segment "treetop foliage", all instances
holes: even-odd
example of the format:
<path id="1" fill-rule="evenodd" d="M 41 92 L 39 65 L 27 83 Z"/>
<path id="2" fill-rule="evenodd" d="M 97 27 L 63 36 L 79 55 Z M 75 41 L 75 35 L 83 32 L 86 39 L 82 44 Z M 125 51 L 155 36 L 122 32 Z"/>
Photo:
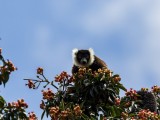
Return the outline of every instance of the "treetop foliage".
<path id="1" fill-rule="evenodd" d="M 133 89 L 127 90 L 121 83 L 121 78 L 118 74 L 114 74 L 111 70 L 107 69 L 98 69 L 98 71 L 93 71 L 90 69 L 84 68 L 80 68 L 78 72 L 74 75 L 70 75 L 64 71 L 55 77 L 54 80 L 48 80 L 44 73 L 43 68 L 39 67 L 37 70 L 37 74 L 36 79 L 23 79 L 27 81 L 26 86 L 30 89 L 38 89 L 41 85 L 45 88 L 42 91 L 42 99 L 39 108 L 43 110 L 41 117 L 42 120 L 46 116 L 53 120 L 98 120 L 96 119 L 105 120 L 121 119 L 126 120 L 128 119 L 133 120 L 149 120 L 147 119 L 156 120 L 160 120 L 160 87 L 155 85 L 150 90 L 146 88 L 141 88 L 140 92 Z M 1 95 L 0 97 L 0 119 L 5 120 L 38 120 L 34 112 L 26 113 L 28 106 L 23 99 L 18 100 L 14 102 L 7 103 Z M 0 83 L 4 85 L 8 82 L 11 73 L 17 69 L 9 60 L 6 61 L 3 57 L 0 49 L 0 60 L 4 63 L 0 68 Z M 157 104 L 157 107 L 156 111 L 147 109 L 141 105 L 143 101 L 142 100 L 142 94 L 139 93 L 149 93 L 155 95 L 155 100 Z M 125 96 L 121 97 L 120 98 L 120 94 L 121 90 L 125 92 Z"/>

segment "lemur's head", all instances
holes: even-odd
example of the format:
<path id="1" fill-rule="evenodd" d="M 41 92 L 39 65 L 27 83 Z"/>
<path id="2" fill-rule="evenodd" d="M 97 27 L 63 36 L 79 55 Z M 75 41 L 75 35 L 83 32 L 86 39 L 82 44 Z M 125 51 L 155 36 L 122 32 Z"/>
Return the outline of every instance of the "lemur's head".
<path id="1" fill-rule="evenodd" d="M 94 61 L 95 58 L 93 49 L 91 48 L 90 48 L 87 50 L 79 50 L 76 48 L 72 50 L 72 56 L 74 65 L 81 67 L 87 67 L 91 65 Z"/>

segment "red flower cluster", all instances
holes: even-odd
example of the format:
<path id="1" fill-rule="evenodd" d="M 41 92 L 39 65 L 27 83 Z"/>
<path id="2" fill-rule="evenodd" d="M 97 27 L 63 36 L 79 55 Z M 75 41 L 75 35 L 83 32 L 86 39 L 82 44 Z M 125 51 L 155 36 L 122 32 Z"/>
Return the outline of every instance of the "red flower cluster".
<path id="1" fill-rule="evenodd" d="M 116 98 L 115 101 L 115 105 L 119 106 L 121 101 L 119 98 Z"/>
<path id="2" fill-rule="evenodd" d="M 0 66 L 0 70 L 1 74 L 3 74 L 7 72 L 10 73 L 16 70 L 17 70 L 17 69 L 12 62 L 8 60 L 9 61 L 5 61 L 5 65 L 1 67 Z"/>
<path id="3" fill-rule="evenodd" d="M 133 90 L 131 87 L 129 92 L 128 90 L 125 94 L 125 95 L 130 97 L 134 100 L 137 100 L 137 95 L 138 95 L 136 91 L 137 90 Z"/>
<path id="4" fill-rule="evenodd" d="M 45 90 L 42 90 L 43 98 L 44 99 L 48 100 L 52 100 L 54 98 L 54 94 L 50 88 L 48 88 L 48 89 L 44 91 Z"/>
<path id="5" fill-rule="evenodd" d="M 52 119 L 53 120 L 57 120 L 58 118 L 62 118 L 60 119 L 65 120 L 68 116 L 70 113 L 70 109 L 69 108 L 65 110 L 61 111 L 60 111 L 59 107 L 51 107 L 49 113 Z"/>
<path id="6" fill-rule="evenodd" d="M 152 91 L 153 93 L 157 93 L 158 94 L 159 93 L 160 95 L 160 87 L 159 87 L 156 85 L 152 87 Z"/>
<path id="7" fill-rule="evenodd" d="M 146 120 L 150 120 L 148 119 L 154 120 L 158 120 L 158 115 L 155 113 L 148 110 L 140 110 L 138 114 L 139 119 Z"/>
<path id="8" fill-rule="evenodd" d="M 46 107 L 44 102 L 43 99 L 40 105 L 40 108 L 43 109 L 47 108 Z"/>
<path id="9" fill-rule="evenodd" d="M 69 114 L 69 111 L 65 110 L 61 111 L 61 115 L 60 113 L 61 118 L 65 120 L 66 116 L 67 118 Z"/>
<path id="10" fill-rule="evenodd" d="M 51 115 L 52 120 L 58 120 L 56 119 L 61 118 L 63 120 L 67 119 L 68 117 L 75 116 L 81 116 L 82 112 L 82 111 L 79 105 L 76 105 L 73 109 L 72 111 L 70 108 L 68 108 L 64 110 L 59 110 L 61 109 L 57 106 L 55 107 L 51 107 L 49 111 L 50 117 Z"/>
<path id="11" fill-rule="evenodd" d="M 92 75 L 92 70 L 90 69 L 83 68 L 79 68 L 78 73 L 75 73 L 78 75 L 78 79 L 80 79 L 84 77 L 86 73 L 91 73 Z"/>
<path id="12" fill-rule="evenodd" d="M 58 117 L 59 111 L 59 107 L 51 107 L 49 113 L 52 119 L 57 119 Z"/>
<path id="13" fill-rule="evenodd" d="M 110 78 L 112 75 L 112 71 L 108 69 L 98 69 L 97 73 L 100 74 L 98 73 L 102 73 L 109 74 Z M 95 71 L 94 73 L 96 73 Z"/>
<path id="14" fill-rule="evenodd" d="M 119 77 L 114 77 L 114 79 L 115 83 L 119 83 L 121 80 L 121 78 Z"/>
<path id="15" fill-rule="evenodd" d="M 71 77 L 68 73 L 67 75 L 67 72 L 63 71 L 61 74 L 56 76 L 55 79 L 56 82 L 64 82 L 62 81 L 67 80 Z"/>
<path id="16" fill-rule="evenodd" d="M 6 65 L 7 65 L 10 72 L 12 72 L 16 70 L 17 70 L 17 69 L 12 62 L 8 60 L 6 63 Z"/>
<path id="17" fill-rule="evenodd" d="M 27 102 L 26 104 L 23 99 L 19 99 L 21 100 L 17 100 L 17 102 L 8 103 L 8 107 L 11 108 L 18 108 L 16 109 L 21 108 L 28 108 Z"/>
<path id="18" fill-rule="evenodd" d="M 80 116 L 82 113 L 82 111 L 79 105 L 76 105 L 74 108 L 74 112 L 76 116 Z"/>
<path id="19" fill-rule="evenodd" d="M 28 80 L 28 84 L 25 85 L 28 86 L 31 90 L 31 88 L 35 89 L 35 85 L 32 80 Z"/>
<path id="20" fill-rule="evenodd" d="M 141 91 L 148 91 L 148 88 L 141 88 Z"/>
<path id="21" fill-rule="evenodd" d="M 38 74 L 42 75 L 43 73 L 43 68 L 39 67 L 38 69 L 37 67 L 37 74 Z"/>
<path id="22" fill-rule="evenodd" d="M 86 68 L 79 68 L 78 73 L 79 74 L 83 74 L 87 72 Z M 89 71 L 91 70 L 90 68 Z"/>
<path id="23" fill-rule="evenodd" d="M 29 120 L 37 120 L 37 118 L 34 112 L 27 113 L 29 114 Z"/>

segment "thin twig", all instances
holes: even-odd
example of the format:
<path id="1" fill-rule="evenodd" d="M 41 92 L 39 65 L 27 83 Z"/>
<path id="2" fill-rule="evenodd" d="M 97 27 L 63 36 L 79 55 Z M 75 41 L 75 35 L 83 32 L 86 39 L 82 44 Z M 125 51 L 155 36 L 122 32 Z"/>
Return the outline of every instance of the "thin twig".
<path id="1" fill-rule="evenodd" d="M 49 82 L 48 79 L 43 75 L 45 74 L 42 74 L 43 78 L 48 82 Z"/>
<path id="2" fill-rule="evenodd" d="M 23 79 L 26 80 L 30 80 L 35 81 L 35 83 L 39 82 L 38 87 L 37 85 L 37 89 L 39 87 L 41 82 L 47 82 L 47 83 L 44 87 L 44 88 L 48 85 L 50 84 L 57 89 L 59 88 L 52 83 L 54 82 L 49 82 L 45 77 L 45 80 L 39 79 L 41 80 L 31 79 Z"/>
<path id="3" fill-rule="evenodd" d="M 51 85 L 57 89 L 59 88 L 53 84 L 53 80 L 51 83 Z"/>
<path id="4" fill-rule="evenodd" d="M 31 79 L 22 79 L 25 80 L 30 80 L 38 82 L 46 82 L 42 80 L 40 81 L 41 80 Z"/>

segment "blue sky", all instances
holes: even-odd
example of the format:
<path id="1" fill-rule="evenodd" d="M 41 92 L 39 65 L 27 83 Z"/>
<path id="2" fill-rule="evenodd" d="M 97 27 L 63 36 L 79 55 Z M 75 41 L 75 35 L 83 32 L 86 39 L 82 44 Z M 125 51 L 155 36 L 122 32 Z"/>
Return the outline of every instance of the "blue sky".
<path id="1" fill-rule="evenodd" d="M 18 67 L 18 71 L 14 72 L 11 76 L 10 80 L 7 84 L 5 89 L 0 85 L 0 94 L 8 101 L 14 101 L 20 98 L 24 98 L 29 105 L 28 111 L 35 111 L 39 118 L 42 112 L 39 108 L 39 104 L 41 100 L 41 89 L 37 90 L 30 90 L 25 87 L 25 82 L 22 78 L 35 78 L 36 68 L 40 66 L 44 68 L 46 76 L 51 80 L 53 80 L 55 75 L 59 74 L 63 70 L 70 73 L 72 64 L 71 52 L 73 48 L 86 49 L 92 47 L 94 50 L 96 55 L 104 60 L 110 69 L 121 76 L 122 80 L 121 82 L 128 88 L 140 89 L 142 87 L 150 87 L 156 84 L 160 86 L 160 6 L 160 1 L 156 0 L 152 1 L 146 0 L 133 0 L 129 1 L 125 0 L 120 1 L 100 0 L 102 1 L 95 0 L 91 1 L 59 0 L 58 1 L 50 0 L 0 0 L 0 48 L 2 48 L 4 57 L 11 60 Z"/>

